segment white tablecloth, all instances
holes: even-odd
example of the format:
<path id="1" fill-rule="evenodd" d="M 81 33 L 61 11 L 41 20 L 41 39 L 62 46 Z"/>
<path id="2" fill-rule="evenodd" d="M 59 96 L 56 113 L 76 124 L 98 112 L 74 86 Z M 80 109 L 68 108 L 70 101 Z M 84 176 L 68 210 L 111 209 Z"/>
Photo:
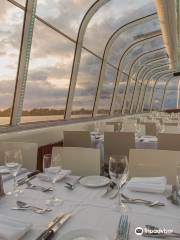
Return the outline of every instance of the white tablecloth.
<path id="1" fill-rule="evenodd" d="M 31 203 L 40 207 L 45 207 L 45 200 L 51 196 L 51 193 L 44 193 L 37 191 L 25 189 L 23 194 L 16 198 L 11 197 L 13 196 L 6 196 L 0 200 L 0 212 L 5 215 L 13 217 L 23 221 L 30 222 L 33 224 L 33 229 L 21 240 L 34 240 L 41 231 L 45 229 L 49 221 L 62 212 L 67 212 L 71 211 L 73 214 L 72 218 L 68 221 L 58 233 L 54 239 L 58 239 L 63 234 L 71 230 L 87 228 L 96 229 L 105 233 L 109 236 L 109 240 L 113 240 L 121 213 L 114 211 L 113 206 L 117 199 L 111 200 L 107 197 L 101 197 L 107 187 L 95 188 L 93 189 L 84 187 L 79 184 L 77 186 L 73 191 L 64 188 L 64 182 L 56 182 L 57 190 L 57 196 L 64 200 L 63 206 L 53 207 L 53 211 L 42 215 L 36 214 L 29 211 L 15 211 L 10 209 L 15 206 L 15 202 L 19 199 L 26 202 Z M 155 207 L 153 208 L 139 204 L 135 205 L 128 205 L 128 215 L 131 223 L 130 232 L 130 240 L 143 239 L 135 235 L 134 231 L 137 226 L 143 227 L 146 224 L 151 224 L 162 228 L 173 229 L 180 232 L 180 207 L 171 204 L 165 197 L 170 193 L 168 192 L 162 195 L 158 194 L 140 193 L 130 192 L 126 188 L 124 191 L 129 197 L 139 197 L 150 200 L 159 200 L 165 203 L 166 207 Z M 12 181 L 5 182 L 5 190 L 9 191 L 12 186 Z M 32 181 L 33 183 L 47 186 L 50 183 L 40 182 L 37 178 Z"/>

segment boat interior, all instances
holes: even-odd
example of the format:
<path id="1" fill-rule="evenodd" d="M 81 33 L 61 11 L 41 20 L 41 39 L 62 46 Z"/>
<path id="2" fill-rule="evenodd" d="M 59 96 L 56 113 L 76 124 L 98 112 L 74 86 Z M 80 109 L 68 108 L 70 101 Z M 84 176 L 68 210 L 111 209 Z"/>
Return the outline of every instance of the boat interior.
<path id="1" fill-rule="evenodd" d="M 131 240 L 161 237 L 171 239 L 180 238 L 180 209 L 180 49 L 180 0 L 11 0 L 0 0 L 0 240 L 48 240 L 52 239 L 67 240 L 83 239 L 102 240 Z M 19 209 L 27 209 L 16 199 L 24 199 L 36 205 L 47 200 L 41 192 L 26 193 L 26 189 L 55 192 L 62 199 L 50 198 L 50 208 L 37 209 L 32 208 L 28 216 L 25 211 L 8 211 L 7 205 L 15 201 Z M 43 233 L 44 227 L 60 209 L 66 213 L 64 223 L 70 218 L 69 211 L 78 211 L 77 202 L 82 202 L 87 207 L 81 214 L 77 213 L 77 230 L 72 218 L 68 229 L 68 223 L 59 231 L 59 226 L 49 228 Z M 27 231 L 14 233 L 12 229 L 5 231 L 1 215 L 11 217 L 6 221 L 13 221 L 13 217 L 23 222 L 29 216 L 29 223 L 36 221 L 42 225 Z M 102 220 L 103 224 L 98 225 L 99 220 L 104 218 L 105 214 L 109 214 L 107 218 L 111 223 Z M 158 232 L 159 229 L 173 229 L 172 233 Z M 164 216 L 169 216 L 169 222 L 164 222 Z M 136 212 L 146 215 L 136 217 Z M 148 219 L 145 227 L 142 219 Z M 46 187 L 48 180 L 53 186 Z M 83 222 L 89 215 L 91 220 Z M 67 204 L 72 201 L 74 208 Z M 135 203 L 145 203 L 142 207 Z M 105 191 L 103 196 L 98 191 Z M 114 207 L 117 197 L 119 202 Z M 157 226 L 152 228 L 148 223 Z M 48 210 L 53 210 L 51 216 Z M 150 209 L 148 213 L 144 210 Z M 37 220 L 33 214 L 37 215 Z"/>

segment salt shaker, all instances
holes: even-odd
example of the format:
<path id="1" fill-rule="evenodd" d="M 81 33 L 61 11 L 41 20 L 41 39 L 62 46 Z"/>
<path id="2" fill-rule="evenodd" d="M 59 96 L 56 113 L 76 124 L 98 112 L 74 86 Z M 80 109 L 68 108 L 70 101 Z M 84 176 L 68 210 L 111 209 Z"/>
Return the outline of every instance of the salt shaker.
<path id="1" fill-rule="evenodd" d="M 1 174 L 0 175 L 0 198 L 5 195 L 4 191 L 3 182 Z"/>

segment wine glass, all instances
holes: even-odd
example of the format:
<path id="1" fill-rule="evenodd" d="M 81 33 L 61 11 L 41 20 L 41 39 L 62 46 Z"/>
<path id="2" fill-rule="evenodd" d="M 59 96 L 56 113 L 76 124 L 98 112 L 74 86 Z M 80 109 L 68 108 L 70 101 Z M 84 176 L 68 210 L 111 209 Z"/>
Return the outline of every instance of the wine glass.
<path id="1" fill-rule="evenodd" d="M 128 163 L 127 156 L 123 155 L 111 155 L 109 161 L 109 174 L 112 180 L 112 181 L 116 183 L 118 187 L 118 203 L 115 207 L 114 205 L 114 209 L 119 211 L 123 210 L 124 211 L 126 210 L 126 206 L 122 203 L 121 198 L 121 188 L 123 184 L 127 181 L 129 169 L 128 167 Z"/>
<path id="2" fill-rule="evenodd" d="M 61 167 L 59 166 L 58 165 L 58 160 L 56 156 L 51 157 L 53 156 L 50 154 L 45 154 L 43 157 L 43 169 L 44 173 L 48 176 L 48 178 L 52 185 L 53 189 L 53 194 L 51 198 L 46 201 L 47 205 L 56 206 L 57 206 L 63 203 L 62 199 L 57 198 L 56 193 L 56 184 L 55 184 L 58 178 L 59 172 L 61 171 Z"/>
<path id="3" fill-rule="evenodd" d="M 22 166 L 22 151 L 19 149 L 11 149 L 13 150 L 8 150 L 4 152 L 4 161 L 5 165 L 10 172 L 13 177 L 14 182 L 13 185 L 13 192 L 8 192 L 7 195 L 15 194 L 13 195 L 17 196 L 19 191 L 17 187 L 17 175 L 19 171 Z"/>

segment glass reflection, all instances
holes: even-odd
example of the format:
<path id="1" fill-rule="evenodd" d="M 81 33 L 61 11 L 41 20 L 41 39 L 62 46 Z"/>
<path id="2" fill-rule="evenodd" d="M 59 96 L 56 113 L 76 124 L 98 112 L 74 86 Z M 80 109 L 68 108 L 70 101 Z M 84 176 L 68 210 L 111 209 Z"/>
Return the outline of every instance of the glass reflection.
<path id="1" fill-rule="evenodd" d="M 22 123 L 29 122 L 54 120 L 63 119 L 65 110 L 67 97 L 68 93 L 73 59 L 75 45 L 73 43 L 42 23 L 36 20 L 34 30 L 31 54 L 28 77 L 27 82 L 23 110 L 23 116 L 21 120 Z"/>
<path id="2" fill-rule="evenodd" d="M 77 81 L 76 85 L 75 92 L 72 109 L 72 113 L 71 117 L 84 117 L 91 116 L 92 114 L 94 103 L 96 92 L 98 82 L 99 78 L 101 64 L 101 60 L 96 57 L 88 52 L 84 50 L 82 52 Z"/>
<path id="3" fill-rule="evenodd" d="M 23 11 L 12 4 L 5 0 L 1 0 L 0 21 L 0 44 L 1 48 L 0 49 L 0 83 L 1 87 L 0 102 L 0 125 L 9 124 L 10 120 L 11 110 L 13 101 L 13 97 L 15 88 L 15 84 L 17 71 L 19 55 L 20 47 L 22 32 L 24 13 Z"/>

